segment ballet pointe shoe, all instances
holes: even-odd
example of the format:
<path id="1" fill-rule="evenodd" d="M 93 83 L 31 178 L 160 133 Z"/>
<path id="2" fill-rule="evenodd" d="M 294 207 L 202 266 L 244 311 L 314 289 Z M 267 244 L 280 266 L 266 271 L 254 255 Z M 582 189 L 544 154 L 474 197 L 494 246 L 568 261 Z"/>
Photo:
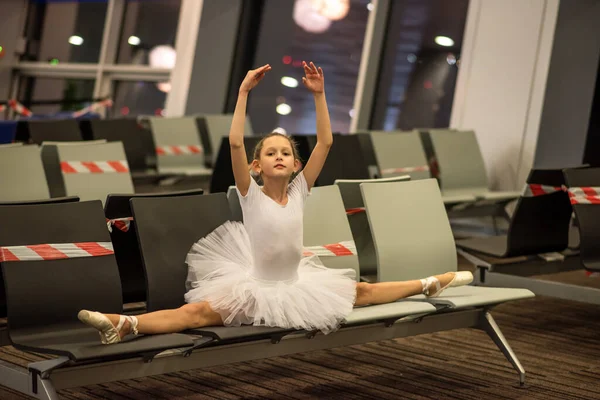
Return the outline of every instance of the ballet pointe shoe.
<path id="1" fill-rule="evenodd" d="M 78 314 L 78 319 L 82 322 L 98 330 L 102 344 L 112 344 L 122 342 L 121 331 L 126 321 L 130 322 L 131 329 L 131 334 L 138 335 L 137 325 L 138 325 L 137 317 L 120 315 L 119 317 L 119 321 L 116 328 L 107 316 L 99 312 L 85 310 L 81 310 Z"/>
<path id="2" fill-rule="evenodd" d="M 426 296 L 430 298 L 434 298 L 440 296 L 442 292 L 446 289 L 450 287 L 457 287 L 466 285 L 470 284 L 473 280 L 473 274 L 469 271 L 459 271 L 457 272 L 453 272 L 453 277 L 448 284 L 443 287 L 442 288 L 439 279 L 435 276 L 431 276 L 425 279 L 422 279 L 421 282 L 423 286 L 423 292 Z"/>

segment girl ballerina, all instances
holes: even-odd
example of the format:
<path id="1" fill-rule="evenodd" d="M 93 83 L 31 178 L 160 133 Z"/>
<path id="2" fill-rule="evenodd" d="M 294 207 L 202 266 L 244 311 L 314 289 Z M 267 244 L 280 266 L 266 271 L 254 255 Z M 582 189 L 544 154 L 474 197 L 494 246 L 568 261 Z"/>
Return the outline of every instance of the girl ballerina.
<path id="1" fill-rule="evenodd" d="M 159 311 L 136 316 L 117 315 L 81 310 L 78 315 L 80 320 L 98 330 L 103 344 L 116 343 L 129 334 L 151 334 L 179 332 L 188 329 L 219 325 L 238 326 L 245 324 L 321 331 L 327 333 L 338 328 L 355 306 L 387 303 L 421 293 L 431 297 L 437 296 L 447 287 L 469 284 L 472 280 L 471 272 L 452 272 L 419 280 L 399 282 L 357 283 L 353 269 L 327 269 L 316 256 L 302 257 L 303 223 L 304 204 L 324 164 L 333 140 L 324 89 L 324 76 L 321 68 L 303 62 L 304 71 L 303 84 L 315 96 L 317 143 L 303 170 L 299 172 L 300 162 L 294 142 L 287 136 L 275 133 L 265 136 L 256 147 L 250 168 L 264 183 L 261 188 L 250 175 L 244 146 L 243 132 L 248 94 L 272 68 L 268 64 L 248 72 L 241 85 L 229 136 L 233 171 L 245 223 L 227 222 L 194 244 L 186 260 L 188 267 L 186 304 L 178 309 Z"/>

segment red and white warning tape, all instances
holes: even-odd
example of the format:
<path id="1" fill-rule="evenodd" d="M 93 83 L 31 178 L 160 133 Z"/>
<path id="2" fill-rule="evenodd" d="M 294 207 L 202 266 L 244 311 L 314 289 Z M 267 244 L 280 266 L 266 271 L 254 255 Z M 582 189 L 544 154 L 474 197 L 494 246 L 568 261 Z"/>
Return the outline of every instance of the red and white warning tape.
<path id="1" fill-rule="evenodd" d="M 356 214 L 365 212 L 365 207 L 357 207 L 359 208 L 354 208 L 346 209 L 346 214 L 349 215 L 354 215 Z"/>
<path id="2" fill-rule="evenodd" d="M 570 198 L 571 204 L 600 204 L 600 187 L 572 187 L 566 189 L 568 193 Z"/>
<path id="3" fill-rule="evenodd" d="M 108 229 L 112 234 L 112 227 L 114 226 L 119 230 L 123 232 L 128 232 L 130 228 L 130 224 L 133 219 L 133 217 L 125 217 L 123 218 L 107 219 L 107 225 Z"/>
<path id="4" fill-rule="evenodd" d="M 90 257 L 109 255 L 114 254 L 113 246 L 111 242 L 81 242 L 77 243 L 43 244 L 22 246 L 10 246 L 0 247 L 0 262 L 19 261 L 29 261 L 52 260 L 71 258 Z"/>
<path id="5" fill-rule="evenodd" d="M 61 161 L 61 169 L 64 174 L 80 173 L 127 173 L 129 170 L 127 161 L 121 160 L 115 161 Z"/>
<path id="6" fill-rule="evenodd" d="M 9 108 L 11 109 L 20 115 L 28 117 L 33 115 L 33 113 L 28 109 L 18 102 L 16 100 L 12 99 L 7 102 Z"/>
<path id="7" fill-rule="evenodd" d="M 97 102 L 96 102 L 78 111 L 71 113 L 71 117 L 76 118 L 81 116 L 89 112 L 94 112 L 98 111 L 103 108 L 111 107 L 113 104 L 112 100 L 109 99 Z M 19 102 L 13 99 L 7 101 L 7 105 L 0 105 L 0 113 L 8 108 L 14 111 L 18 114 L 27 117 L 33 116 L 33 113 Z"/>
<path id="8" fill-rule="evenodd" d="M 600 277 L 600 272 L 597 272 L 585 271 L 586 276 L 592 278 L 596 278 Z"/>
<path id="9" fill-rule="evenodd" d="M 303 257 L 314 256 L 324 257 L 337 256 L 342 256 L 357 255 L 356 246 L 354 241 L 344 241 L 338 243 L 319 246 L 312 246 L 304 247 L 303 252 Z"/>
<path id="10" fill-rule="evenodd" d="M 199 154 L 203 152 L 202 146 L 196 145 L 174 145 L 170 146 L 160 146 L 156 147 L 156 155 L 180 155 Z"/>
<path id="11" fill-rule="evenodd" d="M 526 184 L 524 190 L 522 194 L 523 197 L 533 197 L 548 194 L 554 193 L 559 191 L 563 191 L 563 188 L 559 186 L 555 186 L 536 184 Z"/>
<path id="12" fill-rule="evenodd" d="M 107 108 L 112 106 L 113 104 L 112 100 L 111 99 L 107 99 L 102 101 L 96 102 L 78 111 L 72 113 L 72 118 L 77 118 L 89 112 L 96 112 L 103 108 Z"/>
<path id="13" fill-rule="evenodd" d="M 382 169 L 381 172 L 383 174 L 404 173 L 415 172 L 425 171 L 429 171 L 429 166 L 427 165 L 422 165 L 424 166 L 408 167 L 394 168 L 390 168 Z"/>

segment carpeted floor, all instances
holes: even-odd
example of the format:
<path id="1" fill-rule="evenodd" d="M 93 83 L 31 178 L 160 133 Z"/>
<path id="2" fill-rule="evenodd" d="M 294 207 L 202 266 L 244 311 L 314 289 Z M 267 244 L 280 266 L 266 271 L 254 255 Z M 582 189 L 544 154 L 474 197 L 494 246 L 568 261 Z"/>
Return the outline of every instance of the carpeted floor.
<path id="1" fill-rule="evenodd" d="M 133 400 L 164 399 L 302 399 L 315 398 L 338 399 L 534 399 L 600 399 L 600 307 L 548 298 L 538 298 L 499 306 L 492 313 L 527 372 L 526 387 L 519 387 L 516 373 L 488 337 L 483 332 L 465 329 L 327 350 L 198 370 L 61 391 L 60 395 L 65 399 L 129 399 Z M 9 347 L 0 350 L 0 358 L 23 364 L 33 359 Z M 0 387 L 0 400 L 28 398 Z"/>
<path id="2" fill-rule="evenodd" d="M 426 399 L 506 400 L 511 399 L 567 400 L 600 399 L 600 306 L 538 297 L 534 299 L 505 304 L 494 308 L 492 314 L 527 372 L 526 387 L 519 387 L 516 372 L 485 333 L 470 329 L 464 329 L 287 356 L 158 376 L 60 391 L 61 398 L 85 400 L 109 399 L 123 400 L 176 399 Z M 542 278 L 600 288 L 600 278 L 587 278 L 581 270 Z M 0 348 L 0 359 L 24 366 L 40 357 L 20 352 L 11 347 Z M 0 399 L 5 400 L 28 398 L 0 386 Z M 473 268 L 459 256 L 459 269 L 464 270 Z"/>

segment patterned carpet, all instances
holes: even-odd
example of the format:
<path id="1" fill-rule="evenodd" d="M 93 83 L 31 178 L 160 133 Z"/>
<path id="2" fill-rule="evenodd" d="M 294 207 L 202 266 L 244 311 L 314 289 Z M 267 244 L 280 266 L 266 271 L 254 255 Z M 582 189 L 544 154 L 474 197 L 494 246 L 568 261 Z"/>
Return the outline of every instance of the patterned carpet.
<path id="1" fill-rule="evenodd" d="M 540 297 L 498 306 L 492 313 L 527 372 L 526 387 L 519 387 L 516 373 L 488 337 L 480 331 L 465 329 L 340 348 L 215 367 L 207 370 L 198 370 L 61 391 L 61 399 L 128 399 L 132 400 L 165 399 L 305 399 L 316 398 L 339 399 L 511 399 L 600 399 L 600 307 Z M 34 359 L 8 347 L 0 350 L 0 358 L 22 364 Z M 7 400 L 28 398 L 0 387 L 0 398 Z"/>

